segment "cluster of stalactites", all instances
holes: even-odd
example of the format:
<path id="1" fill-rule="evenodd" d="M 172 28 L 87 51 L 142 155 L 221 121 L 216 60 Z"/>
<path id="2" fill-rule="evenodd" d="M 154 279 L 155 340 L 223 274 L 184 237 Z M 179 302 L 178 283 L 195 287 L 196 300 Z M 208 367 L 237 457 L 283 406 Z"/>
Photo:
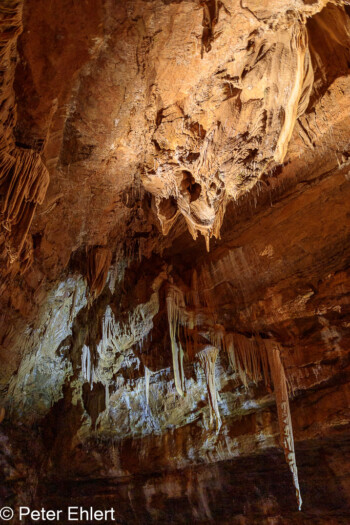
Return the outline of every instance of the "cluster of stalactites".
<path id="1" fill-rule="evenodd" d="M 300 491 L 294 446 L 293 432 L 286 376 L 281 358 L 279 345 L 274 341 L 257 337 L 248 338 L 240 334 L 230 333 L 225 335 L 224 342 L 232 368 L 237 372 L 243 384 L 247 387 L 249 380 L 257 383 L 263 379 L 266 385 L 270 388 L 270 379 L 272 380 L 277 405 L 281 444 L 284 450 L 286 460 L 292 473 L 299 509 L 301 509 L 302 501 Z"/>
<path id="2" fill-rule="evenodd" d="M 181 289 L 171 283 L 167 290 L 166 302 L 176 389 L 180 396 L 184 396 L 184 380 L 183 361 L 184 353 L 179 338 L 179 327 L 182 326 L 186 341 L 186 350 L 188 355 L 195 354 L 204 371 L 207 383 L 210 411 L 210 421 L 212 425 L 215 414 L 217 432 L 221 426 L 221 419 L 218 406 L 218 394 L 215 383 L 215 364 L 220 349 L 226 350 L 228 355 L 231 366 L 238 375 L 245 387 L 251 382 L 257 384 L 263 380 L 270 391 L 273 383 L 278 411 L 278 416 L 282 446 L 284 450 L 286 459 L 292 473 L 299 509 L 302 503 L 300 492 L 294 447 L 293 433 L 286 376 L 281 359 L 279 344 L 274 341 L 257 336 L 248 337 L 237 333 L 227 333 L 222 325 L 214 324 L 207 326 L 204 330 L 200 330 L 199 326 L 208 324 L 208 318 L 201 308 L 197 273 L 193 273 L 191 290 L 184 294 Z M 193 343 L 196 348 L 196 341 L 191 340 L 197 334 L 211 342 L 198 352 L 193 350 Z M 190 338 L 185 337 L 188 331 L 192 332 Z M 146 383 L 150 379 L 146 376 Z"/>
<path id="3" fill-rule="evenodd" d="M 13 134 L 13 129 L 16 119 L 13 84 L 16 50 L 16 40 L 22 30 L 22 2 L 10 1 L 0 5 L 0 166 L 0 257 L 13 269 L 22 273 L 29 267 L 32 261 L 33 253 L 32 243 L 28 234 L 37 206 L 43 203 L 49 182 L 49 175 L 38 152 L 28 149 L 22 149 L 15 146 Z"/>
<path id="4" fill-rule="evenodd" d="M 200 307 L 197 274 L 194 272 L 192 282 L 193 287 L 186 298 L 182 291 L 174 285 L 170 284 L 167 291 L 166 302 L 173 363 L 174 379 L 176 389 L 180 396 L 184 396 L 184 370 L 183 366 L 184 352 L 179 337 L 179 326 L 183 327 L 186 343 L 186 351 L 188 355 L 195 355 L 203 369 L 206 377 L 210 411 L 210 422 L 211 426 L 213 422 L 213 415 L 215 415 L 216 427 L 218 432 L 222 424 L 218 406 L 218 395 L 215 384 L 215 364 L 218 353 L 218 349 L 222 342 L 223 332 L 216 337 L 217 331 L 213 330 L 209 333 L 198 334 L 197 327 L 201 319 L 201 315 L 192 308 L 186 308 L 186 302 L 198 308 Z M 197 352 L 196 335 L 204 335 L 212 344 Z M 194 342 L 190 338 L 186 337 L 189 330 L 193 332 Z"/>
<path id="5" fill-rule="evenodd" d="M 15 149 L 10 153 L 3 151 L 0 160 L 0 185 L 7 188 L 1 204 L 1 211 L 0 220 L 2 228 L 3 243 L 8 262 L 12 264 L 19 259 L 22 261 L 22 272 L 31 264 L 31 253 L 30 246 L 26 246 L 27 237 L 37 206 L 43 203 L 49 182 L 49 175 L 38 153 L 32 150 Z"/>
<path id="6" fill-rule="evenodd" d="M 245 387 L 247 387 L 250 380 L 256 384 L 264 379 L 266 386 L 270 387 L 270 377 L 268 360 L 268 356 L 264 344 L 259 344 L 259 341 L 255 338 L 248 338 L 240 334 L 234 333 L 228 333 L 223 337 L 223 342 L 227 352 L 231 366 L 238 374 Z"/>
<path id="7" fill-rule="evenodd" d="M 216 431 L 219 432 L 222 424 L 218 404 L 218 395 L 215 382 L 215 367 L 216 361 L 218 354 L 218 348 L 211 346 L 207 346 L 197 354 L 197 358 L 200 364 L 204 371 L 206 379 L 209 400 L 210 418 L 210 424 L 213 425 L 213 417 L 215 414 L 216 426 Z"/>

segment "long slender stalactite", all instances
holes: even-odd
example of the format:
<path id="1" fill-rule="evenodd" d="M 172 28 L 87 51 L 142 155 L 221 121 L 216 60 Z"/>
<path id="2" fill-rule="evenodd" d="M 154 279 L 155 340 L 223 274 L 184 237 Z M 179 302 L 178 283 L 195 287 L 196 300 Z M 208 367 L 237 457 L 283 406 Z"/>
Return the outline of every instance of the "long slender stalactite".
<path id="1" fill-rule="evenodd" d="M 218 349 L 212 346 L 207 346 L 196 355 L 204 371 L 206 379 L 208 393 L 210 413 L 210 424 L 211 426 L 215 415 L 215 422 L 216 432 L 219 432 L 222 424 L 222 422 L 218 405 L 218 397 L 217 390 L 215 382 L 215 365 L 218 354 Z"/>
<path id="2" fill-rule="evenodd" d="M 167 294 L 166 302 L 171 348 L 173 362 L 173 366 L 175 386 L 177 391 L 180 396 L 184 396 L 184 376 L 183 363 L 184 353 L 181 345 L 178 339 L 178 332 L 181 320 L 181 317 L 184 304 L 184 299 L 180 290 L 173 285 L 169 285 Z"/>
<path id="3" fill-rule="evenodd" d="M 302 506 L 302 501 L 299 484 L 294 445 L 294 440 L 287 385 L 285 373 L 281 358 L 279 345 L 276 342 L 265 340 L 269 362 L 276 400 L 280 430 L 281 442 L 285 455 L 286 460 L 292 473 L 299 509 L 300 511 Z"/>

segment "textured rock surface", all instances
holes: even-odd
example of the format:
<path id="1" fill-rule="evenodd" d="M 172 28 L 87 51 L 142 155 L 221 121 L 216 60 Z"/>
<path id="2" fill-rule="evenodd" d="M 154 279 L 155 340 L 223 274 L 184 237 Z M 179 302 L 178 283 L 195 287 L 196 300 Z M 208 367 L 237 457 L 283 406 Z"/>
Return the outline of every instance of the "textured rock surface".
<path id="1" fill-rule="evenodd" d="M 76 502 L 109 508 L 116 503 L 119 523 L 295 523 L 344 524 L 350 521 L 349 431 L 350 293 L 350 111 L 350 11 L 345 2 L 303 1 L 241 1 L 89 0 L 82 2 L 43 0 L 5 0 L 0 6 L 0 275 L 0 335 L 1 439 L 1 465 L 6 482 L 0 492 L 3 504 L 60 507 Z M 291 474 L 283 455 L 283 448 L 297 484 L 293 447 L 293 434 L 303 506 L 299 513 Z"/>

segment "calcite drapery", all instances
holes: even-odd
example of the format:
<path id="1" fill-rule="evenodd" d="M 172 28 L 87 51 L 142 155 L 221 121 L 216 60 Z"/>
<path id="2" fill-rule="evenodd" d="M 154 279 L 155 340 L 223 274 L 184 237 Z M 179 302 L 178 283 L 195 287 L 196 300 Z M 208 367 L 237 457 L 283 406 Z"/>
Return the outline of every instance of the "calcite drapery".
<path id="1" fill-rule="evenodd" d="M 10 263 L 17 260 L 22 251 L 38 204 L 42 204 L 44 199 L 49 182 L 49 176 L 47 170 L 43 164 L 40 155 L 36 152 L 32 150 L 21 150 L 17 148 L 13 151 L 11 155 L 5 152 L 3 155 L 4 164 L 1 176 L 7 183 L 7 190 L 2 204 L 1 215 L 2 226 L 7 232 L 5 243 Z"/>
<path id="2" fill-rule="evenodd" d="M 110 249 L 102 246 L 94 246 L 87 249 L 87 279 L 91 293 L 94 298 L 98 297 L 101 293 L 105 285 L 112 258 L 112 254 Z"/>
<path id="3" fill-rule="evenodd" d="M 0 90 L 0 195 L 2 199 L 0 203 L 0 248 L 2 247 L 2 257 L 10 266 L 18 260 L 18 268 L 22 274 L 32 263 L 32 248 L 30 243 L 26 243 L 29 231 L 37 206 L 43 203 L 49 183 L 49 174 L 41 159 L 40 153 L 31 149 L 24 149 L 16 146 L 13 135 L 13 130 L 16 120 L 16 110 L 13 91 L 14 64 L 16 60 L 16 42 L 19 35 L 22 31 L 22 2 L 10 1 L 0 6 L 0 65 L 1 69 Z"/>

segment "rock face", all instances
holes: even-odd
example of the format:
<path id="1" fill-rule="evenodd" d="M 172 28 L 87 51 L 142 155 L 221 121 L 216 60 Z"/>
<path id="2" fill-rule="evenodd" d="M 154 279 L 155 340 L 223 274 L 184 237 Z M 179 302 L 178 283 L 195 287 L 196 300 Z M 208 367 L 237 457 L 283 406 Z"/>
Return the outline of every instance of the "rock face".
<path id="1" fill-rule="evenodd" d="M 115 510 L 117 523 L 347 524 L 350 520 L 349 431 L 350 423 L 350 213 L 350 9 L 346 1 L 88 0 L 81 2 L 46 0 L 3 0 L 0 6 L 0 459 L 5 481 L 1 489 L 1 506 L 64 509 L 71 505 Z M 69 523 L 66 513 L 59 523 Z"/>

